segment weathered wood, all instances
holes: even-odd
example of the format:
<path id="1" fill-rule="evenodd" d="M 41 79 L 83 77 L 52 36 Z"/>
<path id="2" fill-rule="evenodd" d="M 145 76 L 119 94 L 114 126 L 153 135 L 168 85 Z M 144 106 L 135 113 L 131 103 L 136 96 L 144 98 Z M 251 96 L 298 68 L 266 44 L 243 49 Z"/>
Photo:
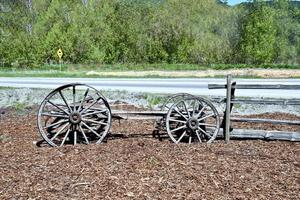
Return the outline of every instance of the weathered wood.
<path id="1" fill-rule="evenodd" d="M 227 76 L 227 84 L 209 84 L 208 87 L 210 89 L 226 89 L 226 99 L 225 97 L 226 105 L 226 109 L 224 115 L 226 121 L 226 125 L 224 129 L 220 130 L 219 137 L 225 137 L 225 141 L 230 140 L 227 138 L 244 139 L 256 139 L 279 140 L 296 141 L 300 141 L 300 133 L 296 132 L 278 131 L 251 130 L 247 129 L 236 129 L 231 132 L 229 136 L 228 136 L 230 125 L 230 121 L 234 122 L 267 123 L 277 124 L 294 125 L 300 125 L 300 121 L 278 120 L 268 119 L 246 118 L 230 118 L 229 105 L 236 104 L 253 104 L 276 105 L 300 105 L 300 99 L 238 99 L 233 96 L 228 95 L 231 89 L 271 89 L 294 90 L 300 90 L 300 85 L 292 85 L 272 84 L 274 85 L 266 84 L 240 84 L 234 85 L 230 88 L 231 84 L 231 80 L 229 83 L 229 79 Z M 225 101 L 219 98 L 217 99 L 212 100 L 220 103 Z M 225 132 L 225 136 L 223 135 L 223 131 Z M 229 122 L 226 120 L 230 120 Z"/>
<path id="2" fill-rule="evenodd" d="M 255 104 L 272 105 L 300 105 L 300 100 L 294 99 L 295 100 L 291 99 L 264 99 L 239 99 L 236 98 L 231 100 L 231 102 L 234 104 Z"/>
<path id="3" fill-rule="evenodd" d="M 232 93 L 231 84 L 231 75 L 228 75 L 227 78 L 227 82 L 226 99 L 226 103 L 225 120 L 225 142 L 228 143 L 229 143 L 230 139 L 230 115 L 231 99 L 231 91 Z"/>
<path id="4" fill-rule="evenodd" d="M 294 125 L 300 125 L 300 121 L 281 120 L 266 119 L 250 118 L 231 118 L 231 121 L 234 122 L 243 122 L 260 123 L 268 123 L 277 124 Z"/>
<path id="5" fill-rule="evenodd" d="M 135 115 L 117 115 L 115 118 L 113 114 L 113 118 L 115 119 L 130 120 L 156 120 L 160 117 L 150 116 L 146 116 L 142 115 L 144 116 L 137 115 L 133 116 Z"/>
<path id="6" fill-rule="evenodd" d="M 112 110 L 112 117 L 113 119 L 124 120 L 129 120 L 127 119 L 134 120 L 155 120 L 159 118 L 161 118 L 167 114 L 167 112 L 165 111 L 130 111 L 116 110 Z"/>
<path id="7" fill-rule="evenodd" d="M 300 142 L 300 133 L 298 132 L 278 131 L 269 131 L 261 130 L 243 129 L 235 129 L 231 132 L 230 137 L 232 139 L 254 139 L 273 140 L 280 140 L 287 141 Z M 218 135 L 218 138 L 223 138 L 223 132 L 221 129 Z"/>
<path id="8" fill-rule="evenodd" d="M 116 110 L 112 110 L 112 114 L 115 115 L 139 115 L 154 116 L 163 116 L 167 114 L 167 111 L 130 111 Z"/>
<path id="9" fill-rule="evenodd" d="M 300 90 L 300 85 L 291 85 L 273 84 L 238 84 L 234 86 L 232 86 L 236 89 L 275 89 L 292 90 Z M 227 87 L 227 85 L 225 84 L 208 84 L 208 89 L 226 89 Z"/>

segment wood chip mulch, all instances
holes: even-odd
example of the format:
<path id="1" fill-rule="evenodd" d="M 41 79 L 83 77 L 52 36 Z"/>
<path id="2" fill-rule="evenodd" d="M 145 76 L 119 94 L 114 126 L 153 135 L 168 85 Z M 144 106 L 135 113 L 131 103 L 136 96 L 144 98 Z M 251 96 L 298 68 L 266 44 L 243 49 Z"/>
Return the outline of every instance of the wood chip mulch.
<path id="1" fill-rule="evenodd" d="M 73 146 L 69 145 L 61 148 L 37 147 L 34 141 L 40 140 L 36 126 L 35 114 L 31 112 L 21 115 L 8 111 L 0 121 L 0 199 L 196 199 L 300 199 L 300 143 L 275 141 L 271 142 L 256 140 L 232 141 L 229 145 L 220 140 L 210 145 L 204 144 L 185 144 L 175 145 L 167 140 L 161 141 L 151 137 L 153 126 L 153 121 L 123 121 L 119 124 L 116 120 L 112 129 L 112 135 L 122 135 L 126 137 L 112 137 L 105 143 L 97 145 L 81 145 Z"/>

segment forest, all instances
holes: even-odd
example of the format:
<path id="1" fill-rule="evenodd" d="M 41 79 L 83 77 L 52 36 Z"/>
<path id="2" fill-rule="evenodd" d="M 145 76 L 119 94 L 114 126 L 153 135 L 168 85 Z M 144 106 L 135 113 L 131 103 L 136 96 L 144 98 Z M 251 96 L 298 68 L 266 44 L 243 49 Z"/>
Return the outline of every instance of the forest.
<path id="1" fill-rule="evenodd" d="M 0 66 L 22 68 L 53 64 L 59 62 L 56 52 L 60 47 L 63 51 L 63 62 L 73 64 L 102 64 L 131 63 L 135 64 L 152 63 L 178 63 L 204 65 L 217 64 L 245 64 L 249 65 L 272 64 L 279 64 L 300 65 L 300 2 L 287 0 L 260 1 L 256 0 L 233 6 L 227 5 L 226 1 L 213 0 L 65 0 L 0 0 Z"/>

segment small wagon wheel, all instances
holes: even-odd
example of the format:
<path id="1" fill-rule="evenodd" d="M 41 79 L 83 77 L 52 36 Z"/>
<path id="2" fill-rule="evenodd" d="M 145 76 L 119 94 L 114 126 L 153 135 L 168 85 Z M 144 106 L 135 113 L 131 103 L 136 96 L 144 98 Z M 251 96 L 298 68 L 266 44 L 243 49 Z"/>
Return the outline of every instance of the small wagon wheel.
<path id="1" fill-rule="evenodd" d="M 164 110 L 168 111 L 173 104 L 179 102 L 177 101 L 184 100 L 186 98 L 191 98 L 195 97 L 195 96 L 188 93 L 179 93 L 175 94 L 171 96 L 166 99 L 161 107 L 162 112 Z"/>
<path id="2" fill-rule="evenodd" d="M 195 141 L 211 143 L 216 138 L 220 128 L 220 118 L 218 113 L 216 109 L 212 103 L 208 100 L 204 98 L 200 97 L 192 97 L 183 99 L 172 105 L 167 114 L 166 119 L 166 126 L 167 132 L 169 136 L 174 143 L 185 142 L 183 141 L 190 143 Z"/>
<path id="3" fill-rule="evenodd" d="M 37 121 L 39 132 L 46 142 L 52 146 L 62 146 L 67 143 L 72 144 L 83 143 L 87 144 L 92 143 L 101 143 L 109 131 L 111 124 L 111 111 L 108 103 L 104 96 L 103 96 L 94 88 L 84 84 L 76 83 L 74 84 L 68 84 L 60 87 L 54 90 L 44 99 L 39 108 Z"/>
<path id="4" fill-rule="evenodd" d="M 177 93 L 167 97 L 167 98 L 163 103 L 161 107 L 161 111 L 165 111 L 167 114 L 167 112 L 171 107 L 173 104 L 178 102 L 187 98 L 194 98 L 195 96 L 188 93 Z M 153 132 L 153 137 L 156 137 L 161 138 L 162 135 L 164 135 L 166 127 L 166 123 L 165 119 L 167 118 L 163 117 L 161 118 L 157 118 L 155 122 L 155 128 L 156 128 Z"/>

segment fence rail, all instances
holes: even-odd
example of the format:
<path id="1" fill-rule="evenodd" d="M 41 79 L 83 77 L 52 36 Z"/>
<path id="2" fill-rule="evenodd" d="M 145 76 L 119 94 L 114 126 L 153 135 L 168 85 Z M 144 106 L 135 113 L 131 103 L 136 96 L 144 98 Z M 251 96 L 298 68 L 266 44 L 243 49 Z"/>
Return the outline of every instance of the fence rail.
<path id="1" fill-rule="evenodd" d="M 293 90 L 300 90 L 300 85 L 291 85 L 273 84 L 275 85 L 269 84 L 241 84 L 237 85 L 232 85 L 231 88 L 236 89 L 276 89 Z M 209 84 L 208 87 L 208 89 L 225 89 L 227 88 L 227 84 L 224 85 L 220 84 Z"/>
<path id="2" fill-rule="evenodd" d="M 224 136 L 225 134 L 225 141 L 228 143 L 231 137 L 236 138 L 251 138 L 251 133 L 253 134 L 253 138 L 273 138 L 278 139 L 275 134 L 279 134 L 279 139 L 283 138 L 290 141 L 300 141 L 300 133 L 296 132 L 279 131 L 249 130 L 243 129 L 233 130 L 231 126 L 231 122 L 237 122 L 260 123 L 265 123 L 291 125 L 300 125 L 300 121 L 281 120 L 267 119 L 251 118 L 247 118 L 231 117 L 231 112 L 234 104 L 252 104 L 275 105 L 300 105 L 300 99 L 247 99 L 235 98 L 235 89 L 264 89 L 296 90 L 300 90 L 300 85 L 293 85 L 273 84 L 275 85 L 267 84 L 237 84 L 236 82 L 232 82 L 232 76 L 228 74 L 227 79 L 227 84 L 209 84 L 208 87 L 210 89 L 226 89 L 226 97 L 223 102 L 226 102 L 226 108 L 224 114 L 222 125 L 223 131 Z M 269 137 L 271 133 L 272 137 Z M 286 135 L 283 134 L 286 133 Z"/>

